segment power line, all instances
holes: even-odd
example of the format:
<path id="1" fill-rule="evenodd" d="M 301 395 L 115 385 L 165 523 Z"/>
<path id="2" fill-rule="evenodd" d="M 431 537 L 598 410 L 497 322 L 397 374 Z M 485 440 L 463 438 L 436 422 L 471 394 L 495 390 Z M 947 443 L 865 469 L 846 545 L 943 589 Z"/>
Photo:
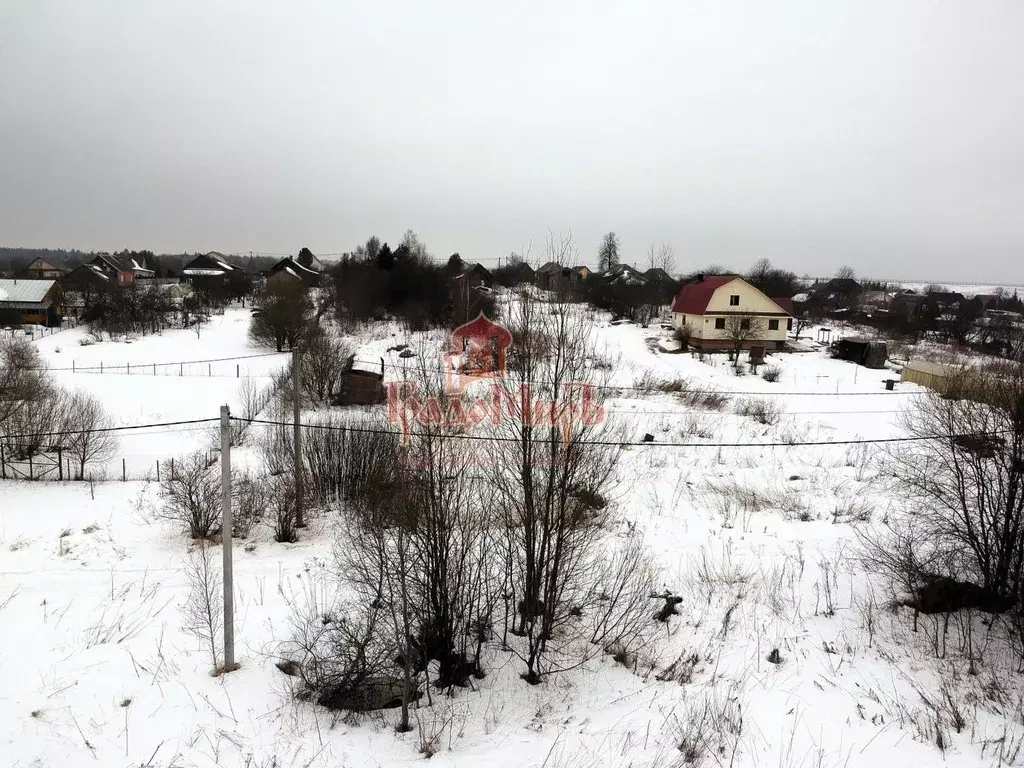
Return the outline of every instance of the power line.
<path id="1" fill-rule="evenodd" d="M 208 418 L 204 419 L 184 420 L 179 421 L 152 423 L 80 430 L 70 430 L 9 435 L 0 433 L 0 438 L 7 440 L 30 438 L 53 437 L 114 432 L 143 429 L 158 428 L 214 422 L 220 420 L 217 418 Z"/>
<path id="2" fill-rule="evenodd" d="M 773 442 L 731 443 L 706 443 L 626 441 L 578 440 L 572 442 L 577 445 L 589 445 L 615 447 L 708 448 L 748 448 L 857 445 L 916 442 L 935 440 L 957 439 L 995 435 L 1005 433 L 999 432 L 954 434 L 867 439 L 856 439 L 837 441 L 795 441 Z M 303 423 L 301 428 L 401 436 L 405 434 L 414 437 L 437 437 L 427 433 L 359 427 Z M 521 443 L 520 438 L 485 435 L 472 435 L 464 433 L 448 433 L 446 437 L 458 439 Z M 284 422 L 256 419 L 243 419 L 232 417 L 236 421 L 282 427 L 294 426 L 293 422 Z"/>

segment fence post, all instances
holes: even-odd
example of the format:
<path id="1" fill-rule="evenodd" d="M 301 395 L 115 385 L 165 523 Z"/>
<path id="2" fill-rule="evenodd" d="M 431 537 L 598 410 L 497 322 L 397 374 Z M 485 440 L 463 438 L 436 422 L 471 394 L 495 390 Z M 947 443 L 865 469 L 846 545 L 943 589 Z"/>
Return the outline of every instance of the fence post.
<path id="1" fill-rule="evenodd" d="M 33 455 L 30 451 L 29 456 L 29 468 L 30 470 L 29 475 L 29 479 L 32 480 L 34 479 L 33 474 Z"/>
<path id="2" fill-rule="evenodd" d="M 2 479 L 6 479 L 6 470 L 5 453 L 4 449 L 2 445 L 0 445 L 0 476 L 2 476 Z"/>
<path id="3" fill-rule="evenodd" d="M 183 363 L 180 363 L 179 366 L 179 376 L 183 376 Z"/>
<path id="4" fill-rule="evenodd" d="M 153 367 L 153 374 L 155 377 L 156 373 L 156 365 L 154 362 Z"/>
<path id="5" fill-rule="evenodd" d="M 101 359 L 100 364 L 100 369 L 101 375 L 103 372 L 103 362 Z"/>
<path id="6" fill-rule="evenodd" d="M 212 364 L 210 363 L 208 363 L 208 376 L 212 376 Z"/>
<path id="7" fill-rule="evenodd" d="M 130 375 L 130 362 L 128 363 L 126 363 L 126 369 L 127 375 Z"/>
<path id="8" fill-rule="evenodd" d="M 236 378 L 239 378 L 240 376 L 240 364 L 236 364 Z"/>
<path id="9" fill-rule="evenodd" d="M 75 371 L 75 362 L 73 359 L 72 364 L 72 368 L 73 374 Z"/>
<path id="10" fill-rule="evenodd" d="M 160 481 L 160 461 L 156 459 L 156 477 L 158 484 Z"/>
<path id="11" fill-rule="evenodd" d="M 126 483 L 126 460 L 124 457 L 122 460 L 122 481 Z"/>
<path id="12" fill-rule="evenodd" d="M 64 480 L 64 468 L 62 454 L 62 449 L 58 448 L 57 452 L 58 458 L 58 462 L 59 480 L 62 481 Z"/>

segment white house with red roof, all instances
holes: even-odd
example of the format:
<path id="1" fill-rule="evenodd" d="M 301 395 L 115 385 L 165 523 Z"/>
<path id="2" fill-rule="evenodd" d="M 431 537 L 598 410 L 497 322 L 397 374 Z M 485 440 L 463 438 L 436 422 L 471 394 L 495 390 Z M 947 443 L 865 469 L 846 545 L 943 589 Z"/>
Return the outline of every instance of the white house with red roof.
<path id="1" fill-rule="evenodd" d="M 743 341 L 743 348 L 749 348 L 753 345 L 763 345 L 769 349 L 782 349 L 792 324 L 792 303 L 790 299 L 771 299 L 740 276 L 732 275 L 701 276 L 695 280 L 682 286 L 672 306 L 673 324 L 676 329 L 688 328 L 690 345 L 702 349 L 726 349 L 732 347 L 737 322 L 745 329 L 753 329 Z"/>

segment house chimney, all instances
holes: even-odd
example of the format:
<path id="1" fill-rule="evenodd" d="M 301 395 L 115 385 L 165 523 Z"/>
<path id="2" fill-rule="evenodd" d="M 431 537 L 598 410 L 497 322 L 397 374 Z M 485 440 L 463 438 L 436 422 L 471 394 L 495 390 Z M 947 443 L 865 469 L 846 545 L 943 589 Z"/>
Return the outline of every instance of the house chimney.
<path id="1" fill-rule="evenodd" d="M 698 282 L 703 282 L 705 279 L 705 275 L 702 273 L 698 273 L 696 280 Z"/>

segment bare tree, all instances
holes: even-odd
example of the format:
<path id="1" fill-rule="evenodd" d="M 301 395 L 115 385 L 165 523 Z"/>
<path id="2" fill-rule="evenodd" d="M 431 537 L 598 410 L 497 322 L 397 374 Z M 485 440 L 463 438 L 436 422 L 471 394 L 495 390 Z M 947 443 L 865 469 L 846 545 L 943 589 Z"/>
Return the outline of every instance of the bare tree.
<path id="1" fill-rule="evenodd" d="M 855 271 L 850 265 L 845 265 L 840 267 L 836 270 L 835 277 L 839 279 L 846 279 L 853 280 L 857 276 Z"/>
<path id="2" fill-rule="evenodd" d="M 657 247 L 653 242 L 648 251 L 648 264 L 651 269 L 661 269 L 671 276 L 675 266 L 674 248 L 668 243 L 664 243 Z"/>
<path id="3" fill-rule="evenodd" d="M 582 314 L 566 303 L 541 305 L 525 294 L 504 312 L 513 341 L 505 375 L 500 384 L 505 413 L 495 429 L 498 439 L 490 444 L 487 484 L 491 497 L 488 505 L 503 517 L 501 551 L 505 575 L 506 613 L 511 633 L 523 639 L 512 647 L 527 665 L 523 678 L 535 684 L 548 674 L 571 668 L 602 648 L 580 640 L 586 633 L 582 621 L 591 621 L 605 609 L 595 585 L 601 569 L 601 520 L 618 455 L 617 438 L 600 418 L 599 405 L 584 385 L 596 383 L 590 328 Z M 536 407 L 537 402 L 550 401 L 551 406 Z"/>
<path id="4" fill-rule="evenodd" d="M 193 539 L 205 539 L 219 532 L 221 517 L 220 483 L 210 470 L 207 454 L 201 451 L 171 460 L 164 466 L 169 466 L 169 471 L 160 484 L 162 503 L 157 516 L 180 524 Z"/>
<path id="5" fill-rule="evenodd" d="M 742 313 L 734 313 L 725 318 L 725 334 L 730 344 L 730 351 L 738 366 L 740 354 L 743 348 L 753 341 L 764 339 L 767 332 L 767 325 L 763 319 L 753 315 Z"/>
<path id="6" fill-rule="evenodd" d="M 75 480 L 83 480 L 86 476 L 86 467 L 90 464 L 99 463 L 112 459 L 117 450 L 119 443 L 115 432 L 109 430 L 115 425 L 112 417 L 105 411 L 100 401 L 96 396 L 82 390 L 76 390 L 71 395 L 67 405 L 64 427 L 69 433 L 62 438 L 63 452 L 73 459 L 76 465 Z"/>
<path id="7" fill-rule="evenodd" d="M 51 394 L 53 389 L 46 375 L 45 366 L 36 348 L 22 338 L 2 338 L 0 342 L 0 433 L 16 434 L 11 427 L 10 421 L 33 403 L 45 399 Z"/>
<path id="8" fill-rule="evenodd" d="M 281 352 L 286 345 L 290 348 L 299 343 L 308 328 L 313 310 L 312 303 L 304 286 L 297 281 L 285 279 L 271 282 L 254 300 L 253 317 L 249 333 L 251 339 L 256 343 L 274 347 Z"/>
<path id="9" fill-rule="evenodd" d="M 218 652 L 223 632 L 222 591 L 223 587 L 222 574 L 211 551 L 211 545 L 201 540 L 197 546 L 190 550 L 185 568 L 185 572 L 188 594 L 182 613 L 183 629 L 196 638 L 211 655 L 212 669 L 216 672 L 220 667 Z"/>

